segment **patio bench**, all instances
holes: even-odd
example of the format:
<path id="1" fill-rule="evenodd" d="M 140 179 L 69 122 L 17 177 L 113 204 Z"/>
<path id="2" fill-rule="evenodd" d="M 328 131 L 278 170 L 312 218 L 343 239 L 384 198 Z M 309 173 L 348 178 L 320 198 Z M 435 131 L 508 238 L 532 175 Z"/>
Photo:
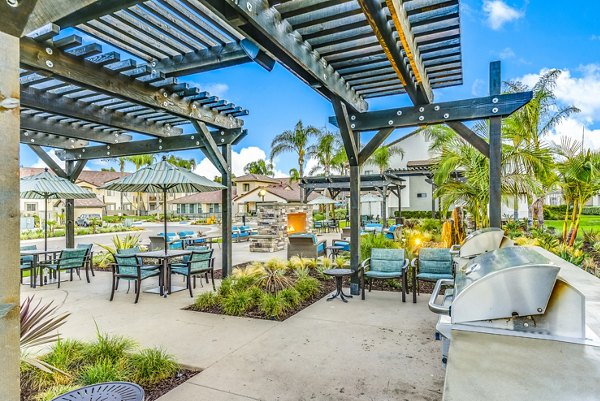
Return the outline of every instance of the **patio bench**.
<path id="1" fill-rule="evenodd" d="M 318 241 L 316 234 L 305 233 L 301 234 L 293 234 L 288 237 L 289 243 L 287 251 L 287 257 L 288 259 L 294 256 L 309 258 L 317 258 L 320 256 L 326 256 L 327 241 L 325 240 Z"/>

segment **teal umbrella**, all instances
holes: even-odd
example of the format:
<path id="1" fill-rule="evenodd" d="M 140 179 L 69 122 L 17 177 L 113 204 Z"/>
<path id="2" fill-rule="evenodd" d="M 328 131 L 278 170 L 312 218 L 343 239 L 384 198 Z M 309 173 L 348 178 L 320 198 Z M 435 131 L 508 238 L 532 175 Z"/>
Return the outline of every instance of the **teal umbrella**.
<path id="1" fill-rule="evenodd" d="M 46 168 L 44 172 L 36 175 L 21 178 L 20 183 L 20 197 L 23 199 L 44 199 L 45 203 L 44 216 L 44 249 L 47 250 L 47 213 L 48 199 L 78 199 L 95 198 L 97 194 L 80 187 L 68 180 L 51 173 Z"/>
<path id="2" fill-rule="evenodd" d="M 164 155 L 162 161 L 143 168 L 132 174 L 112 181 L 99 188 L 124 192 L 130 192 L 163 193 L 164 231 L 165 252 L 167 252 L 167 208 L 166 193 L 180 193 L 209 192 L 226 188 L 225 186 L 193 173 L 190 171 L 176 166 L 166 161 Z"/>

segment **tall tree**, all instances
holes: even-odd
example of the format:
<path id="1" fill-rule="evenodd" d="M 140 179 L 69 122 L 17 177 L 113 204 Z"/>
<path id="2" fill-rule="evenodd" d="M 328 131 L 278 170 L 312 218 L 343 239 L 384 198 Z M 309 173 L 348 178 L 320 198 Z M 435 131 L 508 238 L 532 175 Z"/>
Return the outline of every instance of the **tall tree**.
<path id="1" fill-rule="evenodd" d="M 343 146 L 338 149 L 332 160 L 332 168 L 336 171 L 341 175 L 347 175 L 349 170 L 349 162 L 347 154 Z"/>
<path id="2" fill-rule="evenodd" d="M 300 119 L 296 124 L 293 130 L 287 130 L 276 136 L 271 143 L 271 150 L 270 159 L 272 160 L 277 156 L 287 152 L 291 152 L 297 154 L 298 172 L 301 178 L 304 176 L 304 167 L 306 160 L 307 150 L 310 145 L 311 138 L 315 138 L 320 134 L 320 130 L 310 125 L 305 127 Z"/>
<path id="3" fill-rule="evenodd" d="M 316 160 L 319 163 L 309 171 L 309 175 L 313 175 L 318 172 L 322 171 L 325 176 L 330 176 L 332 171 L 335 167 L 335 158 L 337 154 L 342 146 L 339 135 L 328 131 L 327 129 L 323 129 L 318 136 L 317 143 L 310 146 L 307 151 L 308 155 Z"/>
<path id="4" fill-rule="evenodd" d="M 369 158 L 366 163 L 370 165 L 376 166 L 379 170 L 380 174 L 382 174 L 389 168 L 391 159 L 395 155 L 400 155 L 402 159 L 404 156 L 404 151 L 400 148 L 396 146 L 382 146 L 375 150 Z"/>
<path id="5" fill-rule="evenodd" d="M 544 141 L 544 137 L 563 120 L 574 113 L 580 112 L 575 106 L 562 106 L 558 104 L 554 90 L 561 71 L 554 68 L 542 74 L 537 82 L 531 88 L 519 81 L 507 82 L 508 93 L 529 91 L 533 92 L 532 100 L 519 110 L 503 120 L 502 133 L 503 138 L 511 143 L 514 149 L 525 149 L 532 154 L 536 154 L 540 156 L 537 160 L 524 160 L 513 167 L 527 174 L 533 175 L 537 178 L 541 185 L 540 193 L 534 194 L 530 191 L 526 193 L 519 193 L 514 187 L 512 194 L 514 205 L 514 218 L 518 218 L 518 198 L 525 195 L 530 205 L 534 197 L 543 197 L 556 182 L 553 166 L 553 161 L 548 144 Z"/>
<path id="6" fill-rule="evenodd" d="M 124 157 L 126 161 L 132 163 L 135 167 L 136 171 L 137 171 L 144 166 L 153 164 L 155 160 L 155 156 L 151 154 L 143 154 L 139 155 L 136 155 Z M 143 200 L 142 194 L 138 192 L 135 196 L 136 198 L 136 208 L 138 212 L 147 208 Z"/>
<path id="7" fill-rule="evenodd" d="M 174 165 L 191 171 L 192 170 L 197 166 L 196 161 L 194 158 L 186 159 L 172 155 L 170 155 L 167 159 L 168 162 Z"/>
<path id="8" fill-rule="evenodd" d="M 289 170 L 290 179 L 290 183 L 299 182 L 302 177 L 299 172 L 296 168 L 293 168 Z"/>
<path id="9" fill-rule="evenodd" d="M 253 161 L 247 164 L 244 168 L 244 172 L 247 174 L 253 174 L 269 176 L 274 176 L 274 171 L 273 164 L 267 162 L 263 159 L 258 159 L 260 160 Z"/>

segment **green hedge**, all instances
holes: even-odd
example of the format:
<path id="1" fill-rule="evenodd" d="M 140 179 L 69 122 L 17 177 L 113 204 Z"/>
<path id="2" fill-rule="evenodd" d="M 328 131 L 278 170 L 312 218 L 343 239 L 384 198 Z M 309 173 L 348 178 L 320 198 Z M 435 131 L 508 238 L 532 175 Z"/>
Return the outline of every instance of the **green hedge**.
<path id="1" fill-rule="evenodd" d="M 425 219 L 432 218 L 432 214 L 431 211 L 405 211 L 403 210 L 401 214 L 403 218 L 408 219 Z M 399 212 L 395 210 L 394 215 L 395 217 L 399 217 Z M 435 218 L 439 218 L 439 214 L 437 211 L 435 214 Z"/>

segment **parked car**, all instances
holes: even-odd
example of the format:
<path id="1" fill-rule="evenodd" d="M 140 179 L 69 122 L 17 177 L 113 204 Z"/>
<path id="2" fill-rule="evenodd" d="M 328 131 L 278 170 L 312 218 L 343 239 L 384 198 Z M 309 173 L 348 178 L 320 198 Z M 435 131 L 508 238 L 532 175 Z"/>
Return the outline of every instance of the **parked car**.
<path id="1" fill-rule="evenodd" d="M 96 218 L 97 225 L 101 227 L 103 223 L 101 214 L 82 214 L 77 218 L 75 222 L 77 226 L 86 227 L 91 226 L 92 220 Z"/>

